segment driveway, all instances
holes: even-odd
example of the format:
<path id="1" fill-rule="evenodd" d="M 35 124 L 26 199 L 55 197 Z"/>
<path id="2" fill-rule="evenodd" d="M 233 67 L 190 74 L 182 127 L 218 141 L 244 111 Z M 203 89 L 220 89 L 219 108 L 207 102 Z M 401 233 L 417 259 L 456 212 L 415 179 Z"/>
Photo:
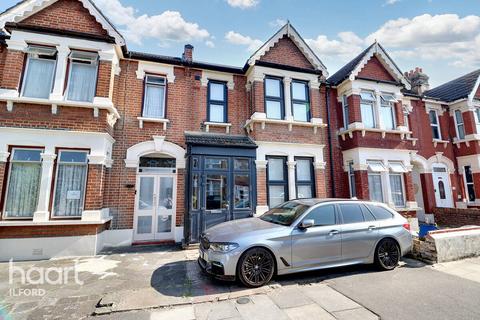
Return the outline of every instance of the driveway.
<path id="1" fill-rule="evenodd" d="M 480 315 L 476 307 L 480 293 L 480 284 L 407 259 L 401 267 L 391 272 L 375 272 L 370 266 L 360 266 L 277 277 L 272 285 L 257 289 L 247 289 L 232 283 L 213 280 L 200 272 L 195 260 L 197 256 L 197 250 L 180 250 L 174 247 L 137 247 L 128 249 L 110 251 L 101 256 L 31 262 L 15 262 L 12 280 L 10 285 L 9 263 L 0 263 L 0 296 L 4 298 L 0 305 L 15 319 L 81 319 L 85 318 L 100 319 L 269 319 L 268 315 L 275 319 L 313 318 L 318 319 L 378 319 L 377 315 L 384 319 L 403 319 L 407 317 L 427 319 L 479 319 Z M 72 272 L 58 281 L 58 273 L 75 265 L 78 272 L 76 277 Z M 30 280 L 29 284 L 22 284 L 22 272 Z M 460 268 L 457 263 L 455 270 Z"/>

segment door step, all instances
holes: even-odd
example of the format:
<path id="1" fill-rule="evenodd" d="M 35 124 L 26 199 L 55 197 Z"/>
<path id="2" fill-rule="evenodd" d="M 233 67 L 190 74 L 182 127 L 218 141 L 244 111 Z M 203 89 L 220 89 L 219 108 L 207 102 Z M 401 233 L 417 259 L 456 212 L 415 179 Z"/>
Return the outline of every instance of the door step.
<path id="1" fill-rule="evenodd" d="M 174 245 L 176 241 L 172 240 L 152 240 L 150 241 L 136 241 L 132 242 L 132 246 L 147 246 L 164 245 Z"/>

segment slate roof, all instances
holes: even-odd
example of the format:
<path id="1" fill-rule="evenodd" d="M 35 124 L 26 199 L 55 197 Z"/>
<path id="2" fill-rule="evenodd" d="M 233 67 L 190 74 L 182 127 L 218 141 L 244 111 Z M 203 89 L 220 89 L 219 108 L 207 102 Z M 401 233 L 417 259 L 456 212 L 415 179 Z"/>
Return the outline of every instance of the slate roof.
<path id="1" fill-rule="evenodd" d="M 361 61 L 368 52 L 375 44 L 374 42 L 372 45 L 371 45 L 362 52 L 352 60 L 334 74 L 327 79 L 327 83 L 328 82 L 333 85 L 337 85 L 347 78 L 348 78 L 351 73 L 355 68 Z"/>
<path id="2" fill-rule="evenodd" d="M 477 80 L 480 75 L 480 69 L 479 69 L 472 72 L 432 89 L 425 92 L 424 95 L 425 97 L 432 98 L 440 100 L 447 102 L 451 102 L 460 99 L 467 98 L 474 88 L 475 84 Z"/>
<path id="3" fill-rule="evenodd" d="M 188 144 L 210 146 L 233 147 L 253 148 L 257 148 L 257 145 L 249 137 L 241 135 L 234 135 L 211 133 L 185 132 L 186 143 Z"/>

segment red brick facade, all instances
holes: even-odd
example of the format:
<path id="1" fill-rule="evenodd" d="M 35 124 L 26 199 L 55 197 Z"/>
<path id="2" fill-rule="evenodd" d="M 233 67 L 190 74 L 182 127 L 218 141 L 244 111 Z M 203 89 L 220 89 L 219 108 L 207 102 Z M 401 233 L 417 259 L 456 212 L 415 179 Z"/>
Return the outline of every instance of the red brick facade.
<path id="1" fill-rule="evenodd" d="M 284 35 L 275 45 L 275 50 L 270 50 L 264 55 L 259 60 L 262 61 L 285 65 L 295 66 L 295 67 L 307 69 L 313 69 L 313 67 L 306 57 L 301 52 L 291 39 Z"/>

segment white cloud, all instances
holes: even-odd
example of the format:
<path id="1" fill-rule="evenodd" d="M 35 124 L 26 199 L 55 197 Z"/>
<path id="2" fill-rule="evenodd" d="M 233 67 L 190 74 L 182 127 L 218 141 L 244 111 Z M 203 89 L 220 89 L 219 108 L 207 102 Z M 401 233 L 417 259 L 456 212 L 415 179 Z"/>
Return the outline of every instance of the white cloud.
<path id="1" fill-rule="evenodd" d="M 328 39 L 328 37 L 324 35 L 320 35 L 315 39 L 306 39 L 307 44 L 316 52 L 320 59 L 324 56 L 330 56 L 339 58 L 343 61 L 346 61 L 352 58 L 359 53 L 362 49 L 364 45 L 364 41 L 353 32 L 348 31 L 338 33 L 338 40 L 334 39 Z"/>
<path id="2" fill-rule="evenodd" d="M 144 14 L 140 16 L 135 16 L 135 9 L 132 7 L 126 7 L 121 4 L 119 0 L 94 0 L 99 7 L 111 20 L 114 24 L 119 26 L 120 30 L 126 39 L 141 45 L 143 38 L 153 38 L 159 40 L 163 45 L 169 41 L 180 41 L 203 40 L 208 39 L 210 35 L 208 31 L 202 28 L 196 23 L 186 21 L 179 12 L 167 10 L 160 14 L 156 15 L 150 15 Z"/>
<path id="3" fill-rule="evenodd" d="M 236 7 L 242 9 L 246 9 L 254 7 L 259 3 L 259 0 L 227 0 L 227 3 L 232 7 Z"/>
<path id="4" fill-rule="evenodd" d="M 287 20 L 279 18 L 278 18 L 274 20 L 269 22 L 269 26 L 275 28 L 283 27 L 287 22 Z"/>
<path id="5" fill-rule="evenodd" d="M 214 48 L 215 46 L 214 42 L 210 40 L 207 40 L 205 43 L 206 46 L 210 48 Z"/>
<path id="6" fill-rule="evenodd" d="M 384 4 L 383 5 L 383 6 L 394 5 L 394 4 L 399 2 L 402 0 L 386 0 Z"/>
<path id="7" fill-rule="evenodd" d="M 263 43 L 262 41 L 258 39 L 254 39 L 248 36 L 245 36 L 239 33 L 232 31 L 230 31 L 225 34 L 225 38 L 228 42 L 232 44 L 239 45 L 247 46 L 247 50 L 252 52 L 253 51 L 257 50 Z"/>

